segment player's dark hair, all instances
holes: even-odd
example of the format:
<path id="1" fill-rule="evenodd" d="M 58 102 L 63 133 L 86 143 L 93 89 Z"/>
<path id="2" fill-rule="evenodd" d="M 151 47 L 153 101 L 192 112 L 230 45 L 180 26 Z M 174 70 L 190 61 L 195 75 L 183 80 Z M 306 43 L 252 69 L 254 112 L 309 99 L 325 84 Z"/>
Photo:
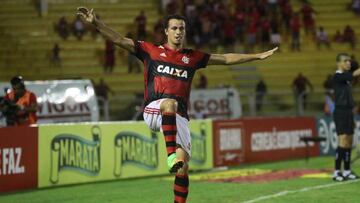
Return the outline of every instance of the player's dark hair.
<path id="1" fill-rule="evenodd" d="M 11 85 L 14 86 L 18 85 L 20 84 L 22 88 L 25 88 L 24 80 L 23 80 L 22 76 L 17 76 L 13 77 L 10 81 Z"/>
<path id="2" fill-rule="evenodd" d="M 350 55 L 346 53 L 339 53 L 338 55 L 337 53 L 336 60 L 338 62 L 340 62 L 343 56 L 344 57 L 349 57 L 350 59 Z"/>
<path id="3" fill-rule="evenodd" d="M 167 29 L 169 25 L 169 21 L 172 19 L 183 20 L 185 23 L 186 25 L 186 21 L 187 21 L 185 17 L 181 15 L 177 14 L 173 14 L 175 15 L 169 15 L 166 17 L 165 17 L 163 26 L 166 30 Z"/>

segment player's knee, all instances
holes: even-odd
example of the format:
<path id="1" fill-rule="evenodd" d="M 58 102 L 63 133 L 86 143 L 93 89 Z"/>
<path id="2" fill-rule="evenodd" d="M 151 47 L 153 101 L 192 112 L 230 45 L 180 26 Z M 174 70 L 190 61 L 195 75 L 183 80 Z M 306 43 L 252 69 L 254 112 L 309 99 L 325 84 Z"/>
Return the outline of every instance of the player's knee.
<path id="1" fill-rule="evenodd" d="M 346 143 L 346 147 L 344 148 L 351 149 L 352 148 L 353 140 L 352 138 L 354 137 L 352 135 L 348 135 L 346 138 L 345 145 Z"/>
<path id="2" fill-rule="evenodd" d="M 340 147 L 344 148 L 346 144 L 345 145 L 346 141 L 345 143 L 346 137 L 346 135 L 344 134 L 342 134 L 338 136 L 338 143 L 339 147 Z"/>
<path id="3" fill-rule="evenodd" d="M 178 170 L 177 174 L 183 175 L 188 174 L 188 167 L 189 169 L 188 164 L 185 160 L 185 162 L 182 168 Z"/>
<path id="4" fill-rule="evenodd" d="M 341 134 L 343 135 L 339 135 L 339 147 L 345 148 L 348 149 L 352 147 L 352 137 L 351 135 Z"/>
<path id="5" fill-rule="evenodd" d="M 166 99 L 161 103 L 160 108 L 162 112 L 176 112 L 177 110 L 177 101 L 174 99 Z"/>

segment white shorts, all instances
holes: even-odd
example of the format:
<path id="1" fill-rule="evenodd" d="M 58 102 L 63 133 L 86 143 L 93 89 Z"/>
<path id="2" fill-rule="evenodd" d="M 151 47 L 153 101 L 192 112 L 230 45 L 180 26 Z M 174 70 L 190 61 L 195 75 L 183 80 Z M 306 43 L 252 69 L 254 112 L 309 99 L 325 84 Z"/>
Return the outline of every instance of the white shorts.
<path id="1" fill-rule="evenodd" d="M 145 122 L 151 130 L 156 131 L 160 131 L 162 132 L 161 126 L 162 122 L 162 117 L 160 111 L 160 104 L 166 99 L 161 99 L 154 101 L 147 105 L 144 109 L 143 117 Z M 188 154 L 190 158 L 191 154 L 191 138 L 190 134 L 189 125 L 188 126 L 189 121 L 185 118 L 181 116 L 178 114 L 176 114 L 176 122 L 177 130 L 176 141 Z"/>

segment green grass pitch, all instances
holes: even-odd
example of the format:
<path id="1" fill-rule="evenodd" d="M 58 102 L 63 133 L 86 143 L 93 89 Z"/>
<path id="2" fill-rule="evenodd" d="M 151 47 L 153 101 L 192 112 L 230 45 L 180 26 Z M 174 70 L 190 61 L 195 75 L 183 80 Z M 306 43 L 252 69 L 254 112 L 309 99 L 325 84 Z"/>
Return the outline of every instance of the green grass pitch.
<path id="1" fill-rule="evenodd" d="M 330 177 L 320 178 L 300 178 L 258 183 L 225 183 L 202 181 L 191 180 L 191 176 L 200 175 L 207 172 L 190 174 L 190 191 L 188 199 L 188 203 L 230 203 L 245 202 L 249 203 L 256 202 L 270 203 L 289 202 L 294 203 L 301 202 L 312 203 L 310 202 L 323 203 L 351 203 L 360 202 L 360 181 L 347 182 L 341 183 L 334 183 Z M 54 188 L 27 191 L 3 195 L 0 196 L 0 203 L 53 203 L 57 202 L 74 203 L 87 203 L 92 202 L 100 203 L 104 202 L 115 203 L 168 203 L 173 202 L 172 181 L 167 177 L 152 177 L 150 178 L 134 179 L 106 182 L 78 185 Z M 332 170 L 334 161 L 332 157 L 319 157 L 310 159 L 307 165 L 305 160 L 297 160 L 264 164 L 256 164 L 236 167 L 231 169 L 266 169 L 275 170 L 298 169 L 327 169 Z M 360 175 L 360 159 L 352 165 L 353 170 Z"/>

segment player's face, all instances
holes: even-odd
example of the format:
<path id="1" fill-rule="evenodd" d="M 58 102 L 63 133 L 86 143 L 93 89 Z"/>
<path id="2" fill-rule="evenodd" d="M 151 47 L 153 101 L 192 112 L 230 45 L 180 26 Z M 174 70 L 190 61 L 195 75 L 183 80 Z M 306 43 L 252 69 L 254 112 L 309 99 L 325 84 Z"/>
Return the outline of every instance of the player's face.
<path id="1" fill-rule="evenodd" d="M 168 41 L 169 44 L 172 44 L 177 46 L 182 45 L 185 37 L 185 23 L 183 20 L 175 19 L 171 19 L 168 23 L 168 27 L 165 31 Z"/>
<path id="2" fill-rule="evenodd" d="M 346 56 L 342 56 L 344 57 L 341 57 L 341 59 L 338 63 L 338 67 L 339 66 L 341 70 L 346 71 L 350 70 L 351 66 L 351 61 L 350 57 Z"/>
<path id="3" fill-rule="evenodd" d="M 12 86 L 12 88 L 14 92 L 17 97 L 20 97 L 24 95 L 25 91 L 21 84 L 17 84 L 17 85 Z"/>

